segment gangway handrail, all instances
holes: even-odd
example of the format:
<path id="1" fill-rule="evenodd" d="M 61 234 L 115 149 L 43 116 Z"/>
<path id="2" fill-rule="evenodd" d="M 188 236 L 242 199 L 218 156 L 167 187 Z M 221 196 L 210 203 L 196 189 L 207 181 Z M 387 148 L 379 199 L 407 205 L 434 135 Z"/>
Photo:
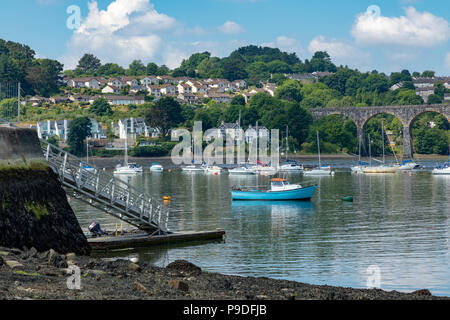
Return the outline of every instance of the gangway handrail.
<path id="1" fill-rule="evenodd" d="M 154 199 L 150 195 L 101 169 L 49 143 L 46 140 L 40 139 L 42 150 L 45 158 L 51 167 L 58 175 L 63 185 L 76 193 L 84 201 L 99 209 L 103 209 L 107 213 L 122 220 L 142 229 L 148 229 L 155 234 L 169 234 L 168 225 L 169 211 L 158 201 Z M 93 168 L 89 171 L 87 168 Z"/>

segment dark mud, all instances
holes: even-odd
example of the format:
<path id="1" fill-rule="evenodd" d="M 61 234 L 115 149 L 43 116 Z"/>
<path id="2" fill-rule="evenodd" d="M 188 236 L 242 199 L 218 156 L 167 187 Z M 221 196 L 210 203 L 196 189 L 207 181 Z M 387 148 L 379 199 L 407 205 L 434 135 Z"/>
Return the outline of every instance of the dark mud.
<path id="1" fill-rule="evenodd" d="M 23 251 L 15 249 L 0 248 L 0 299 L 15 300 L 93 300 L 135 300 L 139 299 L 160 300 L 421 300 L 450 299 L 450 298 L 432 296 L 428 290 L 423 290 L 413 293 L 388 292 L 380 290 L 371 290 L 309 285 L 295 282 L 262 278 L 230 276 L 202 271 L 200 266 L 196 266 L 186 261 L 174 261 L 165 268 L 156 267 L 148 263 L 134 263 L 128 260 L 111 261 L 103 259 L 84 257 L 78 257 L 73 254 L 60 255 L 52 250 L 40 253 L 34 249 Z M 73 268 L 78 266 L 80 273 L 80 289 L 68 290 L 68 268 Z"/>

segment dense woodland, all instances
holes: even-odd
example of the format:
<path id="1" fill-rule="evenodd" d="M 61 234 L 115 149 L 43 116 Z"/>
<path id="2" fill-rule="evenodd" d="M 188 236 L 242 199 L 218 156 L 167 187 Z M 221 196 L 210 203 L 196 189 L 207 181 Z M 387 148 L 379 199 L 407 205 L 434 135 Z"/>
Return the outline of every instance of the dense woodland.
<path id="1" fill-rule="evenodd" d="M 332 116 L 314 122 L 307 109 L 323 107 L 404 105 L 423 104 L 422 98 L 416 94 L 412 77 L 434 77 L 434 71 L 412 72 L 405 70 L 387 75 L 376 71 L 364 72 L 344 66 L 336 66 L 327 52 L 316 52 L 311 59 L 301 61 L 294 53 L 289 54 L 273 48 L 248 46 L 236 50 L 227 57 L 221 58 L 214 57 L 208 52 L 194 54 L 174 70 L 150 62 L 146 64 L 139 60 L 134 60 L 127 69 L 114 63 L 103 63 L 92 54 L 85 54 L 80 60 L 76 69 L 63 71 L 65 75 L 72 77 L 97 76 L 104 77 L 154 75 L 186 76 L 199 79 L 210 78 L 224 78 L 230 81 L 244 79 L 252 86 L 261 87 L 263 82 L 277 83 L 275 97 L 262 93 L 255 94 L 247 104 L 242 96 L 236 96 L 229 105 L 207 100 L 204 105 L 181 105 L 169 97 L 138 106 L 110 107 L 101 99 L 92 106 L 68 104 L 22 108 L 22 119 L 30 121 L 84 117 L 95 117 L 105 124 L 126 117 L 145 117 L 149 123 L 167 133 L 170 128 L 180 126 L 190 128 L 194 121 L 203 121 L 203 129 L 217 127 L 222 121 L 233 122 L 240 120 L 244 128 L 257 123 L 271 129 L 283 129 L 288 125 L 290 149 L 305 152 L 316 152 L 315 135 L 318 130 L 323 141 L 322 150 L 329 153 L 345 152 L 358 153 L 358 143 L 355 124 L 347 118 Z M 0 82 L 20 82 L 25 95 L 52 96 L 65 89 L 58 81 L 63 70 L 62 64 L 54 60 L 35 58 L 35 52 L 28 46 L 0 39 Z M 450 123 L 440 114 L 426 113 L 413 124 L 414 147 L 416 152 L 428 154 L 448 154 Z M 375 155 L 381 153 L 381 123 L 388 130 L 393 132 L 393 139 L 400 144 L 402 127 L 399 119 L 387 114 L 373 118 L 367 125 L 366 134 L 370 134 L 373 142 L 372 149 Z M 333 73 L 320 78 L 318 82 L 306 83 L 287 79 L 285 73 L 311 73 L 316 71 Z M 436 84 L 434 93 L 427 103 L 442 103 L 447 89 L 441 84 Z M 0 102 L 0 111 L 14 106 L 14 99 L 5 99 Z M 400 82 L 402 87 L 395 90 L 389 89 Z M 402 150 L 400 145 L 396 151 Z"/>

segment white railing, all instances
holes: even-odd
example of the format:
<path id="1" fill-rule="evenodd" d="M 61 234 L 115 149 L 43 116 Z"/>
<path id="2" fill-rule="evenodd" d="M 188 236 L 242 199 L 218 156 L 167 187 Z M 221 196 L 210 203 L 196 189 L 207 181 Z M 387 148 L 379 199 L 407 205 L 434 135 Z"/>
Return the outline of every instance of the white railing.
<path id="1" fill-rule="evenodd" d="M 147 230 L 153 234 L 169 234 L 168 225 L 169 211 L 163 207 L 161 203 L 155 200 L 149 195 L 108 173 L 93 166 L 61 149 L 58 148 L 41 139 L 42 150 L 45 158 L 51 167 L 59 177 L 64 187 L 68 188 L 76 194 L 79 199 L 109 214 L 141 229 Z"/>

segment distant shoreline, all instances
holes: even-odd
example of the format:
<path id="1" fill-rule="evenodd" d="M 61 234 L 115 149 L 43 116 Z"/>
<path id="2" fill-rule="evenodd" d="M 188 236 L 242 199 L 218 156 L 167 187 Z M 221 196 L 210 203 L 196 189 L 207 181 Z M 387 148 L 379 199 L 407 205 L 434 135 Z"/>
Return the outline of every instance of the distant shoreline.
<path id="1" fill-rule="evenodd" d="M 169 155 L 163 157 L 129 157 L 129 162 L 136 163 L 145 167 L 150 167 L 153 162 L 160 162 L 165 168 L 170 169 L 181 167 L 172 163 L 172 159 Z M 118 164 L 122 164 L 124 160 L 123 156 L 115 156 L 113 157 L 90 157 L 89 161 L 100 168 L 112 169 Z M 324 162 L 332 160 L 357 161 L 359 155 L 339 154 L 322 154 L 321 158 Z M 447 160 L 449 156 L 435 155 L 415 155 L 415 160 L 422 161 L 432 160 L 438 162 L 443 162 Z M 319 156 L 312 154 L 308 154 L 304 155 L 289 155 L 289 159 L 301 162 L 304 161 L 316 161 Z M 386 160 L 389 162 L 395 161 L 395 157 L 391 156 L 386 156 Z M 285 162 L 285 156 L 280 156 L 280 163 Z M 362 161 L 369 161 L 369 157 L 363 157 Z M 374 159 L 381 160 L 381 157 L 374 157 Z M 400 157 L 398 161 L 402 161 Z"/>

